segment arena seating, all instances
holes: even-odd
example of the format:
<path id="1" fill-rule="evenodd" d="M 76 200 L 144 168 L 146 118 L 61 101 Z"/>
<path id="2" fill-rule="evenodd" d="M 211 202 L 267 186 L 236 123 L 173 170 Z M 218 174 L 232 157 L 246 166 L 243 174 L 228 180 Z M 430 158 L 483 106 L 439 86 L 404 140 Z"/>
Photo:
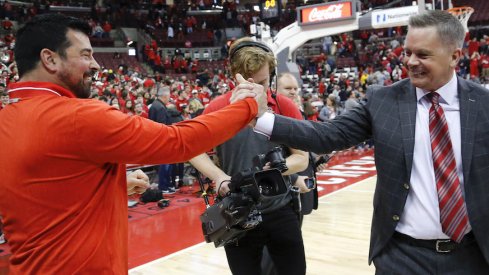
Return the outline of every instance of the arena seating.
<path id="1" fill-rule="evenodd" d="M 121 64 L 125 64 L 129 67 L 134 68 L 134 70 L 144 73 L 146 73 L 146 71 L 143 66 L 142 67 L 140 63 L 135 56 L 130 56 L 126 53 L 122 53 L 120 54 L 120 58 L 114 58 L 114 54 L 112 53 L 94 53 L 94 58 L 96 59 L 100 66 L 101 66 L 108 69 L 117 69 Z"/>

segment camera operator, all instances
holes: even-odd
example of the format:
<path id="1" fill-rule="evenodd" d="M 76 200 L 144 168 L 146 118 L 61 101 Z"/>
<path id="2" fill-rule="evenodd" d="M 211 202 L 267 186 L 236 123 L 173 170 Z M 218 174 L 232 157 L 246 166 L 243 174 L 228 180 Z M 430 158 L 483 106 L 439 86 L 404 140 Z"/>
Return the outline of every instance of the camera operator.
<path id="1" fill-rule="evenodd" d="M 304 247 L 299 222 L 299 216 L 292 202 L 294 193 L 288 189 L 285 193 L 262 202 L 257 206 L 262 215 L 262 223 L 250 230 L 239 240 L 225 246 L 228 263 L 233 274 L 261 274 L 261 260 L 264 246 L 266 246 L 279 274 L 305 274 L 306 270 Z M 239 89 L 245 85 L 261 85 L 268 96 L 268 103 L 269 109 L 277 113 L 298 119 L 302 118 L 300 112 L 293 102 L 284 96 L 275 94 L 269 89 L 270 83 L 276 65 L 276 61 L 272 51 L 266 46 L 249 38 L 241 38 L 233 43 L 230 48 L 229 55 L 231 71 L 236 77 L 238 85 L 235 89 Z M 254 156 L 266 153 L 278 145 L 268 141 L 266 137 L 256 133 L 251 129 L 243 129 L 235 137 L 220 145 L 216 149 L 220 167 L 216 166 L 206 154 L 199 155 L 190 161 L 193 166 L 205 175 L 217 183 L 218 191 L 222 196 L 229 192 L 228 186 L 232 176 L 244 170 L 251 168 Z M 289 148 L 290 154 L 286 159 L 287 171 L 283 173 L 288 186 L 291 182 L 288 175 L 302 171 L 307 167 L 308 154 L 303 151 Z M 203 113 L 213 112 L 229 104 L 230 91 L 212 101 Z"/>

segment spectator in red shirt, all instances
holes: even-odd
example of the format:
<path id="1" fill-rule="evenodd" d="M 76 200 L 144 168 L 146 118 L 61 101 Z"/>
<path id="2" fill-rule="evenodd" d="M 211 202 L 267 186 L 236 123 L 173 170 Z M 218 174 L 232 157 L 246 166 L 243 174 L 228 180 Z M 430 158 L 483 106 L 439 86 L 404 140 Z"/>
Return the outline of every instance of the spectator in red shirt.
<path id="1" fill-rule="evenodd" d="M 468 46 L 469 54 L 469 56 L 472 56 L 475 51 L 476 53 L 479 49 L 479 42 L 478 42 L 476 37 L 475 37 L 469 42 Z"/>
<path id="2" fill-rule="evenodd" d="M 140 93 L 139 93 L 136 98 L 135 100 L 135 104 L 139 103 L 142 104 L 143 110 L 144 112 L 148 113 L 149 109 L 147 106 L 146 101 L 145 97 L 144 99 L 144 94 Z"/>
<path id="3" fill-rule="evenodd" d="M 479 53 L 477 51 L 472 54 L 470 62 L 470 75 L 472 76 L 479 77 L 479 72 L 480 74 L 479 67 L 481 58 Z"/>
<path id="4" fill-rule="evenodd" d="M 485 78 L 487 80 L 489 80 L 489 58 L 488 54 L 483 54 L 481 57 L 481 65 L 482 71 L 481 76 Z"/>
<path id="5" fill-rule="evenodd" d="M 185 20 L 186 30 L 187 34 L 189 34 L 193 32 L 193 27 L 194 25 L 192 19 L 189 17 L 188 16 Z"/>
<path id="6" fill-rule="evenodd" d="M 148 118 L 148 114 L 145 110 L 144 112 L 144 105 L 142 103 L 138 102 L 136 102 L 135 105 L 135 110 L 134 108 L 135 114 L 135 115 L 140 116 L 146 118 Z"/>
<path id="7" fill-rule="evenodd" d="M 173 64 L 173 68 L 176 73 L 180 73 L 180 57 L 174 57 Z"/>
<path id="8" fill-rule="evenodd" d="M 204 86 L 198 93 L 198 97 L 204 106 L 204 107 L 208 105 L 210 102 L 210 93 L 211 93 L 208 87 L 206 86 Z"/>
<path id="9" fill-rule="evenodd" d="M 199 63 L 198 59 L 193 59 L 195 60 L 191 60 L 189 65 L 190 71 L 191 73 L 196 74 L 198 70 L 199 64 Z"/>
<path id="10" fill-rule="evenodd" d="M 183 73 L 187 73 L 187 70 L 188 64 L 186 59 L 182 58 L 180 62 L 180 72 Z"/>
<path id="11" fill-rule="evenodd" d="M 163 66 L 165 70 L 167 70 L 171 69 L 171 60 L 170 56 L 166 56 L 164 62 Z"/>
<path id="12" fill-rule="evenodd" d="M 180 90 L 178 93 L 178 97 L 175 101 L 175 105 L 177 109 L 179 112 L 183 112 L 184 109 L 187 105 L 188 107 L 188 102 L 189 98 L 187 90 L 186 89 L 184 90 Z"/>
<path id="13" fill-rule="evenodd" d="M 143 87 L 146 88 L 151 88 L 155 85 L 155 81 L 149 76 L 145 77 L 145 79 L 143 83 Z"/>
<path id="14" fill-rule="evenodd" d="M 104 32 L 101 37 L 108 38 L 110 37 L 110 33 L 112 29 L 112 25 L 107 21 L 106 20 L 102 28 Z"/>
<path id="15" fill-rule="evenodd" d="M 156 54 L 154 60 L 154 67 L 155 73 L 158 72 L 162 72 L 163 70 L 161 58 L 162 57 L 158 54 Z"/>
<path id="16" fill-rule="evenodd" d="M 124 109 L 123 107 L 122 111 L 130 116 L 134 115 L 135 113 L 133 102 L 134 101 L 128 100 L 125 102 Z"/>
<path id="17" fill-rule="evenodd" d="M 326 90 L 325 79 L 323 78 L 319 81 L 318 88 L 318 92 L 321 96 L 324 95 L 324 94 Z"/>

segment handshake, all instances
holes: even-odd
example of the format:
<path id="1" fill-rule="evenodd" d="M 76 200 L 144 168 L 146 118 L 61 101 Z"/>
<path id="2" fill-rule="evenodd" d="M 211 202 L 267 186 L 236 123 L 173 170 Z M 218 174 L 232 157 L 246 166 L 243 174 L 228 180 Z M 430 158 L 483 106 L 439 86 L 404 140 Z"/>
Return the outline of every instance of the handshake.
<path id="1" fill-rule="evenodd" d="M 268 109 L 267 98 L 267 92 L 263 86 L 254 82 L 252 78 L 245 80 L 241 74 L 236 74 L 236 79 L 238 84 L 231 93 L 233 93 L 230 99 L 230 103 L 234 103 L 236 101 L 244 99 L 248 97 L 253 97 L 256 101 L 258 105 L 258 110 L 257 117 L 259 117 L 265 113 Z"/>

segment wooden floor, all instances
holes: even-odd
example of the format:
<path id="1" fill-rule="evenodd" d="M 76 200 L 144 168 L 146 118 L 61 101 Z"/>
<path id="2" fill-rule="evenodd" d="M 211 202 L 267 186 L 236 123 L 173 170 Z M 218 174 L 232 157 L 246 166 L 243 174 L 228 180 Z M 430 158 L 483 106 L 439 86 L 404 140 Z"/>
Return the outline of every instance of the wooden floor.
<path id="1" fill-rule="evenodd" d="M 320 198 L 319 209 L 306 217 L 303 226 L 303 235 L 305 246 L 307 262 L 307 274 L 315 275 L 336 274 L 351 274 L 360 275 L 374 274 L 374 267 L 367 264 L 370 228 L 372 213 L 372 199 L 376 177 L 372 177 Z M 201 275 L 230 274 L 223 248 L 214 248 L 213 244 L 202 243 L 130 270 L 129 275 L 150 275 L 165 274 L 180 275 L 197 274 Z"/>

